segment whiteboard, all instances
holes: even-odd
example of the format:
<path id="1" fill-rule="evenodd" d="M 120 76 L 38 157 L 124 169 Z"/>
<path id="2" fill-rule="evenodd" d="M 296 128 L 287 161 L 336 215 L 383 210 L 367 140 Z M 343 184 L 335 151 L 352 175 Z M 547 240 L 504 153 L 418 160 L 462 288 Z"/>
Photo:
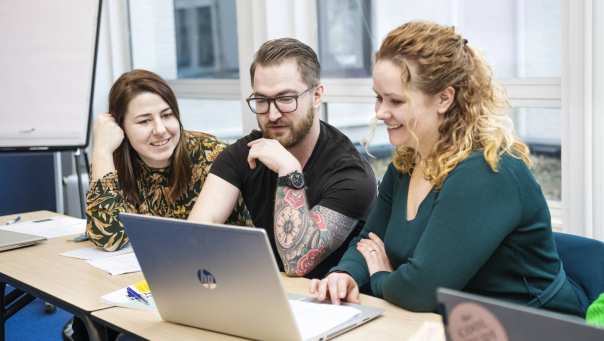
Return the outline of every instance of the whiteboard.
<path id="1" fill-rule="evenodd" d="M 7 1 L 1 0 L 0 5 L 0 150 L 62 150 L 79 148 L 87 145 L 92 107 L 92 98 L 101 7 L 102 0 L 27 0 Z"/>

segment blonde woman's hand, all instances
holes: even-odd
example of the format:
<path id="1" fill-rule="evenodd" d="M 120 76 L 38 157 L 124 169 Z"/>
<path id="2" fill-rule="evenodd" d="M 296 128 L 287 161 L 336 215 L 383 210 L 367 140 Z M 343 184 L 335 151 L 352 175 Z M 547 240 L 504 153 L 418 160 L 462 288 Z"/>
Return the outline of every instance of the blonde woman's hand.
<path id="1" fill-rule="evenodd" d="M 322 301 L 330 299 L 332 304 L 338 304 L 342 301 L 353 303 L 359 303 L 359 289 L 357 283 L 349 274 L 340 272 L 333 272 L 323 279 L 322 280 L 316 279 L 311 280 L 309 291 L 314 297 Z"/>
<path id="2" fill-rule="evenodd" d="M 369 239 L 361 239 L 357 244 L 357 249 L 365 259 L 367 264 L 370 276 L 377 272 L 383 271 L 392 272 L 393 270 L 389 260 L 385 251 L 384 243 L 382 241 L 376 234 L 369 232 Z"/>
<path id="3" fill-rule="evenodd" d="M 102 155 L 107 157 L 112 155 L 115 150 L 120 146 L 124 138 L 124 132 L 117 123 L 112 115 L 108 113 L 102 113 L 95 119 L 93 131 L 93 153 Z"/>

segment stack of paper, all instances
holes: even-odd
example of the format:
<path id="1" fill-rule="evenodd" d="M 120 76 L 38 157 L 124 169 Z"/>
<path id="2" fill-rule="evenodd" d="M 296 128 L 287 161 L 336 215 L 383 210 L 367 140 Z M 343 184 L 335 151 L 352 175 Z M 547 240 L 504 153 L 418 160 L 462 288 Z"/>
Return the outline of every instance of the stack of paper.
<path id="1" fill-rule="evenodd" d="M 347 306 L 308 302 L 290 299 L 289 302 L 297 324 L 304 340 L 309 339 L 324 333 L 349 320 L 362 312 L 358 309 L 353 307 Z"/>
<path id="2" fill-rule="evenodd" d="M 115 291 L 102 296 L 102 300 L 107 303 L 113 305 L 129 308 L 144 310 L 156 311 L 157 309 L 149 288 L 146 281 L 141 281 L 131 286 L 131 287 L 137 290 L 149 303 L 148 305 L 135 299 L 131 297 L 127 294 L 127 287 L 119 289 Z"/>
<path id="3" fill-rule="evenodd" d="M 109 273 L 112 275 L 118 275 L 128 273 L 141 271 L 140 266 L 131 246 L 127 244 L 127 246 L 118 251 L 108 252 L 95 247 L 82 248 L 62 253 L 63 256 L 86 260 L 91 265 Z"/>
<path id="4" fill-rule="evenodd" d="M 134 272 L 140 272 L 141 270 L 140 266 L 136 257 L 134 253 L 127 253 L 125 254 L 119 255 L 111 257 L 99 258 L 101 259 L 88 260 L 87 262 L 91 265 L 107 272 L 112 275 L 116 275 Z"/>
<path id="5" fill-rule="evenodd" d="M 86 260 L 92 260 L 111 257 L 134 252 L 130 244 L 117 251 L 109 252 L 96 247 L 90 247 L 82 248 L 62 253 L 61 255 L 68 257 L 76 258 Z"/>
<path id="6" fill-rule="evenodd" d="M 55 217 L 44 219 L 17 223 L 9 225 L 4 225 L 0 226 L 0 229 L 10 231 L 42 236 L 49 239 L 63 236 L 80 234 L 85 232 L 86 220 L 65 216 L 58 217 Z"/>

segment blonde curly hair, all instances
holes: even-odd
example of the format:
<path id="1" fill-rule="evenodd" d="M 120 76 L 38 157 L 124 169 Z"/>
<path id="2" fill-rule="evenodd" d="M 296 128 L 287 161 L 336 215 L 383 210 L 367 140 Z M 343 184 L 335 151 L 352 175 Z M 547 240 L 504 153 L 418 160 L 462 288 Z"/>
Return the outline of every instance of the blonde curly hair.
<path id="1" fill-rule="evenodd" d="M 435 95 L 450 86 L 455 90 L 455 96 L 439 127 L 439 137 L 431 153 L 422 160 L 426 179 L 437 188 L 441 187 L 447 175 L 473 151 L 481 149 L 487 162 L 492 170 L 496 172 L 500 157 L 506 152 L 530 165 L 529 148 L 514 135 L 512 120 L 503 112 L 509 105 L 503 89 L 493 80 L 492 71 L 479 53 L 468 45 L 466 40 L 454 31 L 454 27 L 447 27 L 434 23 L 414 20 L 391 31 L 383 41 L 375 57 L 375 61 L 388 60 L 402 68 L 401 79 L 404 85 L 411 85 L 429 95 Z M 392 160 L 395 167 L 401 172 L 411 174 L 419 159 L 419 154 L 414 148 L 407 146 L 397 146 Z M 416 63 L 415 74 L 411 74 L 408 62 Z"/>

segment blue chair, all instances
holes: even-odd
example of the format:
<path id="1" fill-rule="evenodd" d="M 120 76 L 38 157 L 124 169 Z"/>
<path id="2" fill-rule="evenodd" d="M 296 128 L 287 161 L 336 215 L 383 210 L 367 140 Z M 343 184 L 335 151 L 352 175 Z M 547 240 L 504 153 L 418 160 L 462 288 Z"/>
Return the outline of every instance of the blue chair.
<path id="1" fill-rule="evenodd" d="M 575 284 L 582 288 L 586 295 L 589 303 L 593 302 L 602 293 L 604 293 L 604 243 L 600 241 L 592 239 L 569 234 L 555 232 L 554 237 L 558 252 L 567 275 Z"/>

